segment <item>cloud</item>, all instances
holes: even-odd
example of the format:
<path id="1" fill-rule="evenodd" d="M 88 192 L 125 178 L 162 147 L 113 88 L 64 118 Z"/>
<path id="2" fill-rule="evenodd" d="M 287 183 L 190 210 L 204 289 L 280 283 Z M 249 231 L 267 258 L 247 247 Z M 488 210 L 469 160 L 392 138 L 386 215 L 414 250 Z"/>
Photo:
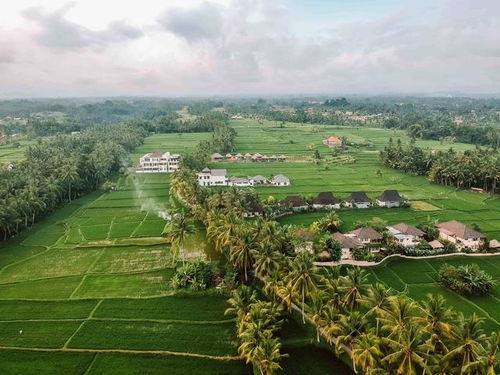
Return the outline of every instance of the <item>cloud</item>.
<path id="1" fill-rule="evenodd" d="M 40 8 L 34 7 L 25 9 L 22 13 L 26 18 L 36 23 L 40 30 L 36 36 L 36 40 L 43 45 L 50 48 L 71 49 L 76 49 L 91 46 L 103 46 L 111 43 L 115 43 L 138 38 L 143 36 L 143 32 L 139 29 L 126 23 L 125 21 L 113 21 L 106 29 L 99 31 L 94 31 L 78 24 L 67 20 L 64 16 L 75 3 L 70 3 L 53 12 L 45 12 Z"/>
<path id="2" fill-rule="evenodd" d="M 191 9 L 177 8 L 171 8 L 165 11 L 158 19 L 158 23 L 163 26 L 165 30 L 169 31 L 176 35 L 186 39 L 187 41 L 192 42 L 203 40 L 208 40 L 220 36 L 223 21 L 221 13 L 222 9 L 216 5 L 208 2 L 204 2 L 199 6 Z"/>

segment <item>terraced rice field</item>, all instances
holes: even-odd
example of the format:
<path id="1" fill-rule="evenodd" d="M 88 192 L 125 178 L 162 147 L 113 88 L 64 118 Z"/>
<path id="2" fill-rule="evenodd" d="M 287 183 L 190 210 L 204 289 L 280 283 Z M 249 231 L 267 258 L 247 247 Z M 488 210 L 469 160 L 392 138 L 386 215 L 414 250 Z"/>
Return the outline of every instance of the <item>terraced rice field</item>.
<path id="1" fill-rule="evenodd" d="M 14 147 L 12 143 L 5 145 L 0 145 L 0 164 L 5 163 L 5 164 L 9 163 L 18 162 L 24 159 L 26 149 L 31 145 L 35 144 L 35 141 L 29 141 L 21 140 L 16 143 L 20 143 L 20 147 Z"/>
<path id="2" fill-rule="evenodd" d="M 380 281 L 397 291 L 405 291 L 416 300 L 424 300 L 428 294 L 439 294 L 444 296 L 455 312 L 461 312 L 467 315 L 475 313 L 484 318 L 484 328 L 491 332 L 500 330 L 500 288 L 500 256 L 480 257 L 453 256 L 455 257 L 428 259 L 391 259 L 377 266 L 366 268 L 372 282 Z M 497 282 L 492 295 L 485 297 L 464 297 L 439 285 L 436 281 L 439 269 L 445 263 L 453 265 L 477 264 L 492 276 Z"/>

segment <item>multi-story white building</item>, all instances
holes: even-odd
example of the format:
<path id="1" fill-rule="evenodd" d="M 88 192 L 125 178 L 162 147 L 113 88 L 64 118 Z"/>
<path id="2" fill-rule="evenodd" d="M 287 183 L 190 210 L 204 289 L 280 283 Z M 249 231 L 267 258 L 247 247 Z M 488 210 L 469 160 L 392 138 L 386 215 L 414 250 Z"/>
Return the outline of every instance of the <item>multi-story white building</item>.
<path id="1" fill-rule="evenodd" d="M 395 238 L 400 244 L 406 247 L 414 247 L 420 243 L 423 240 L 424 232 L 417 228 L 413 226 L 404 223 L 401 223 L 386 227 L 388 230 Z"/>
<path id="2" fill-rule="evenodd" d="M 197 173 L 198 184 L 201 186 L 229 186 L 230 182 L 228 178 L 226 169 L 211 169 L 207 167 L 202 170 L 201 172 Z"/>
<path id="3" fill-rule="evenodd" d="M 136 169 L 136 172 L 141 173 L 170 173 L 175 171 L 179 168 L 180 160 L 180 154 L 172 154 L 169 152 L 151 152 L 141 157 L 139 161 L 140 167 Z"/>

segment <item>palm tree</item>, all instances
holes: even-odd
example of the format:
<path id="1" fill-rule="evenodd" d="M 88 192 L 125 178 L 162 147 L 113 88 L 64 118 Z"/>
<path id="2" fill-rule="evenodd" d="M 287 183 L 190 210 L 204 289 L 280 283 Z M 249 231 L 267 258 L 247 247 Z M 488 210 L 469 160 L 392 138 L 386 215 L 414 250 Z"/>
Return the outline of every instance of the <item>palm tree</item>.
<path id="1" fill-rule="evenodd" d="M 190 234 L 194 233 L 195 229 L 193 224 L 185 216 L 184 214 L 179 217 L 174 217 L 166 224 L 162 234 L 171 244 L 172 250 L 172 263 L 175 263 L 177 259 L 179 251 L 182 252 L 184 263 L 184 251 L 183 247 L 187 238 Z"/>
<path id="2" fill-rule="evenodd" d="M 265 243 L 260 243 L 258 250 L 256 249 L 253 250 L 252 255 L 255 260 L 254 265 L 255 270 L 260 277 L 264 277 L 278 270 L 279 269 L 282 256 L 279 252 L 274 250 L 272 247 Z"/>
<path id="3" fill-rule="evenodd" d="M 229 255 L 230 260 L 233 265 L 243 271 L 245 277 L 245 281 L 248 281 L 248 271 L 250 267 L 253 263 L 253 255 L 255 250 L 255 246 L 254 235 L 253 230 L 248 228 L 242 227 L 239 231 L 233 243 L 230 248 Z"/>
<path id="4" fill-rule="evenodd" d="M 315 269 L 312 256 L 305 252 L 303 252 L 298 254 L 291 264 L 292 268 L 289 276 L 291 280 L 289 280 L 291 287 L 297 294 L 301 296 L 301 306 L 303 323 L 305 323 L 305 316 L 304 312 L 305 306 L 305 295 L 317 288 L 314 281 L 315 275 Z"/>
<path id="5" fill-rule="evenodd" d="M 375 334 L 378 335 L 379 331 L 379 316 L 382 312 L 387 310 L 388 304 L 388 298 L 391 294 L 391 289 L 388 289 L 384 284 L 380 283 L 376 283 L 369 288 L 367 296 L 361 299 L 361 303 L 369 307 L 366 313 L 367 317 L 371 316 L 375 316 L 376 320 L 376 329 Z"/>
<path id="6" fill-rule="evenodd" d="M 342 223 L 342 221 L 339 216 L 335 211 L 330 211 L 326 216 L 321 219 L 321 223 L 320 226 L 325 230 L 330 232 L 334 232 L 339 230 L 340 226 Z"/>
<path id="7" fill-rule="evenodd" d="M 320 340 L 320 333 L 322 317 L 323 310 L 325 307 L 325 293 L 320 289 L 316 289 L 310 296 L 310 303 L 308 304 L 306 309 L 309 316 L 314 323 L 316 330 L 316 334 L 317 342 L 321 341 Z"/>
<path id="8" fill-rule="evenodd" d="M 353 340 L 352 345 L 352 356 L 353 362 L 357 364 L 365 373 L 377 367 L 381 358 L 383 354 L 379 346 L 379 337 L 371 332 L 367 332 L 362 334 L 358 337 Z"/>
<path id="9" fill-rule="evenodd" d="M 254 360 L 262 375 L 272 375 L 276 371 L 281 369 L 279 362 L 285 356 L 280 352 L 281 344 L 278 338 L 270 338 L 267 330 L 265 334 L 262 338 L 260 344 L 255 351 Z"/>
<path id="10" fill-rule="evenodd" d="M 414 375 L 421 374 L 426 368 L 426 358 L 425 345 L 422 338 L 422 333 L 419 326 L 411 324 L 401 333 L 401 335 L 395 339 L 387 337 L 384 340 L 391 350 L 389 354 L 384 357 L 382 361 L 388 363 L 396 370 L 395 374 L 400 375 Z"/>
<path id="11" fill-rule="evenodd" d="M 419 307 L 420 315 L 414 318 L 416 322 L 422 325 L 423 329 L 430 335 L 428 342 L 430 349 L 434 352 L 438 352 L 442 353 L 446 351 L 445 341 L 450 340 L 453 325 L 454 315 L 453 311 L 449 308 L 446 307 L 446 301 L 444 297 L 440 295 L 428 295 L 426 300 L 422 302 L 422 306 Z"/>
<path id="12" fill-rule="evenodd" d="M 360 304 L 368 288 L 367 277 L 366 273 L 358 267 L 354 267 L 348 269 L 346 276 L 342 278 L 341 289 L 344 293 L 343 300 L 345 305 L 351 310 L 357 310 L 360 306 Z"/>
<path id="13" fill-rule="evenodd" d="M 486 350 L 485 354 L 481 360 L 481 365 L 485 375 L 495 375 L 498 367 L 500 363 L 499 357 L 500 347 L 500 336 L 497 332 L 493 332 L 484 345 Z"/>
<path id="14" fill-rule="evenodd" d="M 450 369 L 459 368 L 460 370 L 460 374 L 467 374 L 472 368 L 477 366 L 485 352 L 484 346 L 482 346 L 485 341 L 486 337 L 481 327 L 482 319 L 474 313 L 470 318 L 466 319 L 462 313 L 459 316 L 458 320 L 455 324 L 455 328 L 452 332 L 454 344 L 448 353 L 442 357 L 443 362 L 447 364 Z"/>
<path id="15" fill-rule="evenodd" d="M 387 310 L 381 310 L 379 319 L 381 320 L 383 330 L 389 332 L 389 337 L 400 337 L 415 320 L 415 317 L 418 310 L 416 302 L 403 295 L 396 295 L 388 298 L 389 302 Z"/>
<path id="16" fill-rule="evenodd" d="M 257 302 L 257 295 L 255 291 L 251 288 L 247 286 L 243 285 L 236 289 L 231 292 L 231 297 L 226 302 L 231 306 L 225 310 L 225 315 L 233 315 L 237 317 L 237 320 L 241 320 L 243 316 L 244 316 L 249 312 L 251 304 Z"/>

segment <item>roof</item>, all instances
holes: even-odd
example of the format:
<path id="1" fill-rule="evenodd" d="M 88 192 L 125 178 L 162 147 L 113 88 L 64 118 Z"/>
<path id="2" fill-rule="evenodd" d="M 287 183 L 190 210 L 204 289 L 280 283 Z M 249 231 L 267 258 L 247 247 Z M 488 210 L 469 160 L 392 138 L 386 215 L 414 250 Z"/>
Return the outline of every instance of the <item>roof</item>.
<path id="1" fill-rule="evenodd" d="M 160 152 L 156 151 L 154 152 L 148 153 L 149 157 L 160 158 L 164 155 L 164 152 Z"/>
<path id="2" fill-rule="evenodd" d="M 227 172 L 226 169 L 212 169 L 211 171 L 211 175 L 214 176 L 225 176 Z"/>
<path id="3" fill-rule="evenodd" d="M 235 156 L 237 157 L 241 157 L 244 156 L 240 153 L 239 153 Z"/>
<path id="4" fill-rule="evenodd" d="M 253 156 L 249 153 L 247 153 L 243 156 L 248 157 L 250 157 Z"/>
<path id="5" fill-rule="evenodd" d="M 286 156 L 282 154 L 283 155 L 281 155 L 276 158 L 281 159 L 286 159 Z"/>
<path id="6" fill-rule="evenodd" d="M 445 232 L 450 235 L 454 235 L 460 238 L 466 239 L 471 238 L 485 238 L 486 236 L 480 232 L 468 227 L 464 224 L 455 220 L 445 222 L 437 225 L 437 228 L 441 231 Z"/>
<path id="7" fill-rule="evenodd" d="M 496 249 L 500 248 L 500 242 L 498 240 L 494 239 L 489 242 L 489 247 L 492 249 Z"/>
<path id="8" fill-rule="evenodd" d="M 405 223 L 400 223 L 390 226 L 386 227 L 388 228 L 392 228 L 396 230 L 398 232 L 402 234 L 415 236 L 419 237 L 424 235 L 425 233 L 419 229 L 411 225 L 409 225 Z"/>
<path id="9" fill-rule="evenodd" d="M 340 203 L 340 199 L 335 198 L 331 192 L 322 192 L 318 194 L 318 196 L 313 200 L 313 204 L 326 205 L 332 204 L 336 204 Z"/>
<path id="10" fill-rule="evenodd" d="M 347 202 L 361 203 L 364 202 L 371 202 L 371 201 L 368 197 L 365 192 L 361 191 L 357 191 L 359 192 L 354 192 L 348 197 L 346 199 Z"/>
<path id="11" fill-rule="evenodd" d="M 288 196 L 282 200 L 280 204 L 285 205 L 295 207 L 307 206 L 307 203 L 302 197 L 298 196 Z"/>
<path id="12" fill-rule="evenodd" d="M 445 246 L 442 243 L 437 240 L 433 240 L 428 243 L 430 247 L 434 249 L 442 248 Z"/>
<path id="13" fill-rule="evenodd" d="M 289 182 L 289 178 L 283 175 L 280 174 L 275 176 L 270 180 L 274 183 Z"/>
<path id="14" fill-rule="evenodd" d="M 222 157 L 224 156 L 219 153 L 213 153 L 211 157 L 214 158 L 224 158 Z"/>
<path id="15" fill-rule="evenodd" d="M 347 249 L 359 248 L 363 247 L 363 244 L 358 240 L 356 238 L 348 237 L 339 232 L 335 232 L 332 236 L 334 239 L 340 243 L 342 248 L 349 248 Z"/>
<path id="16" fill-rule="evenodd" d="M 209 173 L 212 171 L 207 167 L 206 167 L 200 172 L 203 173 Z"/>
<path id="17" fill-rule="evenodd" d="M 376 199 L 383 202 L 398 202 L 402 201 L 402 198 L 397 190 L 386 190 Z"/>
<path id="18" fill-rule="evenodd" d="M 267 178 L 261 175 L 257 175 L 253 177 L 251 177 L 252 180 L 257 181 L 267 181 Z"/>
<path id="19" fill-rule="evenodd" d="M 249 180 L 247 178 L 237 177 L 234 176 L 230 178 L 230 181 L 234 183 L 249 183 Z"/>
<path id="20" fill-rule="evenodd" d="M 332 137 L 327 138 L 327 141 L 330 142 L 338 142 L 340 141 L 341 143 L 341 139 L 337 137 L 332 136 Z"/>
<path id="21" fill-rule="evenodd" d="M 232 157 L 232 154 L 228 153 L 224 156 L 226 156 L 226 158 L 228 158 Z"/>
<path id="22" fill-rule="evenodd" d="M 350 232 L 350 234 L 351 234 L 359 238 L 374 240 L 380 240 L 383 238 L 382 235 L 370 227 L 361 227 Z"/>

